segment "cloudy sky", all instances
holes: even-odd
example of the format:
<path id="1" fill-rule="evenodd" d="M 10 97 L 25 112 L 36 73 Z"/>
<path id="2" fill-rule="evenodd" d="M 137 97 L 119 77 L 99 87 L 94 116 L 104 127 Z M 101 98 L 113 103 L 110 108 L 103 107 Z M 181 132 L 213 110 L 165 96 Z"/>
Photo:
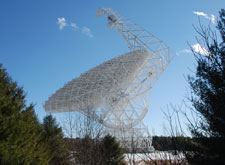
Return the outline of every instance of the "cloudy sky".
<path id="1" fill-rule="evenodd" d="M 0 0 L 0 61 L 14 79 L 24 88 L 27 93 L 27 102 L 36 104 L 35 109 L 38 116 L 41 120 L 46 114 L 43 108 L 43 105 L 50 95 L 60 88 L 67 82 L 78 76 L 89 69 L 109 59 L 129 51 L 128 47 L 126 43 L 117 31 L 108 29 L 106 25 L 106 19 L 103 17 L 96 17 L 96 12 L 98 8 L 105 7 L 109 7 L 115 10 L 125 17 L 131 20 L 156 36 L 166 43 L 170 48 L 171 55 L 175 57 L 153 88 L 151 94 L 149 111 L 144 120 L 150 131 L 160 135 L 165 133 L 163 129 L 167 124 L 163 116 L 162 110 L 171 104 L 180 105 L 187 93 L 188 85 L 184 77 L 194 72 L 194 59 L 189 47 L 203 54 L 207 54 L 206 50 L 195 41 L 196 33 L 192 25 L 198 26 L 199 20 L 202 24 L 211 25 L 215 29 L 219 10 L 224 6 L 224 0 L 200 0 L 196 1 L 192 0 L 187 1 L 173 0 L 168 1 L 162 0 L 99 0 L 36 0 Z M 54 115 L 60 120 L 60 115 Z"/>

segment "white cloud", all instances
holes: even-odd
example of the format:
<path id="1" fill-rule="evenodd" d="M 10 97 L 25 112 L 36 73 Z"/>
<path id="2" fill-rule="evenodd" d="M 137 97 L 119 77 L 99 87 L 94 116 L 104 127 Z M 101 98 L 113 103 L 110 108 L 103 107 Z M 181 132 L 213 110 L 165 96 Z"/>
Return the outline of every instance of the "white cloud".
<path id="1" fill-rule="evenodd" d="M 193 50 L 197 53 L 201 54 L 202 55 L 209 55 L 209 52 L 203 47 L 198 43 L 196 44 L 191 46 Z"/>
<path id="2" fill-rule="evenodd" d="M 208 15 L 206 13 L 202 12 L 194 11 L 193 13 L 199 16 L 202 16 L 208 19 Z"/>
<path id="3" fill-rule="evenodd" d="M 192 51 L 188 49 L 185 49 L 181 51 L 184 53 L 191 53 Z"/>
<path id="4" fill-rule="evenodd" d="M 89 37 L 92 38 L 93 36 L 93 35 L 90 29 L 84 26 L 82 29 L 82 33 L 83 33 Z"/>
<path id="5" fill-rule="evenodd" d="M 180 50 L 176 52 L 176 56 L 180 56 L 182 54 L 188 54 L 192 52 L 190 49 L 182 49 L 184 50 Z"/>
<path id="6" fill-rule="evenodd" d="M 193 51 L 202 55 L 209 55 L 209 52 L 203 47 L 198 43 L 197 44 L 191 45 L 191 48 L 189 49 L 184 49 L 176 52 L 177 57 L 178 56 L 182 54 L 188 54 L 192 53 L 192 51 L 193 49 Z M 192 48 L 192 50 L 190 49 Z"/>
<path id="7" fill-rule="evenodd" d="M 216 21 L 215 17 L 216 18 L 215 15 L 211 14 L 209 17 L 208 14 L 204 13 L 205 12 L 193 11 L 193 14 L 200 16 L 202 16 L 207 19 L 210 20 L 214 25 L 215 23 L 215 19 Z"/>
<path id="8" fill-rule="evenodd" d="M 66 26 L 67 26 L 66 20 L 63 16 L 62 18 L 58 18 L 58 20 L 57 24 L 59 25 L 59 29 L 61 30 Z"/>
<path id="9" fill-rule="evenodd" d="M 211 14 L 211 18 L 210 19 L 214 25 L 216 23 L 216 19 L 215 15 Z"/>
<path id="10" fill-rule="evenodd" d="M 85 26 L 82 28 L 80 28 L 77 24 L 72 22 L 73 23 L 67 24 L 67 23 L 66 19 L 63 17 L 59 18 L 61 17 L 57 18 L 58 20 L 57 24 L 59 25 L 59 29 L 62 30 L 67 26 L 68 27 L 72 27 L 73 30 L 78 30 L 78 32 L 80 32 L 86 35 L 90 38 L 94 37 L 93 36 L 93 35 L 90 28 L 89 28 Z"/>
<path id="11" fill-rule="evenodd" d="M 79 29 L 79 28 L 76 23 L 71 23 L 70 26 L 75 30 Z"/>

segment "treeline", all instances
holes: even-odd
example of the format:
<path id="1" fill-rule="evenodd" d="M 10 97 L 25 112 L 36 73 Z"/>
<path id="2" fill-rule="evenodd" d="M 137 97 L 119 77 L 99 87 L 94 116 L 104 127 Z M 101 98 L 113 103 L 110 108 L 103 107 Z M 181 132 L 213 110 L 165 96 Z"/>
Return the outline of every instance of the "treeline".
<path id="1" fill-rule="evenodd" d="M 195 140 L 190 137 L 176 136 L 178 137 L 164 136 L 153 136 L 152 139 L 152 145 L 154 146 L 155 150 L 162 151 L 176 150 L 179 151 L 186 151 L 192 147 Z"/>
<path id="2" fill-rule="evenodd" d="M 48 115 L 44 117 L 43 122 L 40 123 L 34 111 L 34 105 L 26 105 L 25 94 L 22 87 L 19 87 L 15 80 L 14 82 L 0 63 L 0 164 L 4 165 L 7 164 L 13 165 L 22 164 L 37 164 L 46 165 L 44 164 L 57 165 L 84 164 L 89 165 L 95 164 L 102 165 L 108 164 L 115 165 L 124 164 L 123 150 L 120 147 L 115 138 L 108 135 L 101 140 L 91 138 L 88 135 L 75 141 L 66 139 L 61 128 L 56 122 L 56 119 L 51 116 L 53 115 Z M 81 129 L 87 129 L 86 127 Z"/>
<path id="3" fill-rule="evenodd" d="M 63 135 L 62 130 L 56 123 L 55 119 L 50 115 L 49 115 L 44 118 L 42 123 L 39 121 L 34 111 L 34 105 L 26 105 L 25 94 L 21 86 L 20 88 L 17 83 L 13 81 L 4 68 L 0 64 L 0 164 L 65 164 L 69 164 L 68 158 L 69 154 L 69 149 Z"/>
<path id="4" fill-rule="evenodd" d="M 178 113 L 184 116 L 187 120 L 186 125 L 192 136 L 191 142 L 187 139 L 180 137 L 165 139 L 161 138 L 160 142 L 154 145 L 161 147 L 159 143 L 163 143 L 168 149 L 173 146 L 173 150 L 179 149 L 183 150 L 188 163 L 191 164 L 202 164 L 206 165 L 219 164 L 225 164 L 225 101 L 224 103 L 225 97 L 225 10 L 221 9 L 217 22 L 216 31 L 214 27 L 206 26 L 202 25 L 200 22 L 198 27 L 194 27 L 199 37 L 197 37 L 197 41 L 200 46 L 197 51 L 191 47 L 193 53 L 196 61 L 196 68 L 195 75 L 189 75 L 187 78 L 190 88 L 190 94 L 186 101 L 190 103 L 191 105 L 186 106 L 187 114 L 183 108 L 173 109 L 172 115 L 175 113 L 177 117 L 174 126 L 172 126 L 173 120 L 169 113 L 167 117 L 170 124 L 171 133 L 175 131 L 177 135 L 182 135 L 183 131 L 178 129 L 177 130 L 180 121 Z"/>
<path id="5" fill-rule="evenodd" d="M 101 165 L 121 165 L 125 164 L 124 159 L 124 152 L 117 141 L 116 141 L 115 137 L 109 136 L 111 135 L 107 135 L 102 138 L 94 138 L 94 139 L 88 136 L 86 136 L 83 138 L 77 138 L 73 139 L 67 138 L 66 139 L 70 147 L 71 154 L 71 158 L 75 164 L 79 164 L 94 165 L 92 164 Z"/>

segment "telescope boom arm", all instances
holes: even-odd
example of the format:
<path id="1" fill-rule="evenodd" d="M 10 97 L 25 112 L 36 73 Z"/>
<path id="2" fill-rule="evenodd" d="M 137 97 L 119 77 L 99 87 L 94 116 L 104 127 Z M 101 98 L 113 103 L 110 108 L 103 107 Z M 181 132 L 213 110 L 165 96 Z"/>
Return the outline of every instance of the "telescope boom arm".
<path id="1" fill-rule="evenodd" d="M 102 15 L 103 14 L 105 15 L 108 21 L 108 27 L 111 29 L 117 29 L 118 31 L 128 44 L 130 49 L 133 51 L 143 49 L 148 51 L 151 53 L 157 52 L 163 50 L 164 50 L 168 51 L 169 49 L 163 42 L 147 31 L 140 27 L 136 24 L 132 23 L 130 20 L 123 17 L 119 14 L 114 11 L 110 8 L 102 8 L 98 10 L 97 15 L 98 16 Z"/>

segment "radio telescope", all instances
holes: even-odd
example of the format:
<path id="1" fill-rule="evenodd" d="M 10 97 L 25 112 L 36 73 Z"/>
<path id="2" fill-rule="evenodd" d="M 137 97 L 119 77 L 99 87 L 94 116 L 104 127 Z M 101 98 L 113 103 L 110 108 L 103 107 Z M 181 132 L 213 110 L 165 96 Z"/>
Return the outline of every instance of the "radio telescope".
<path id="1" fill-rule="evenodd" d="M 123 135 L 127 138 L 132 136 L 136 136 L 141 138 L 150 137 L 149 133 L 142 121 L 148 110 L 150 91 L 157 79 L 167 66 L 170 61 L 169 49 L 165 44 L 150 33 L 120 15 L 109 8 L 102 8 L 97 11 L 97 16 L 104 14 L 108 21 L 108 27 L 111 29 L 115 29 L 118 31 L 128 44 L 131 51 L 107 61 L 106 62 L 91 69 L 66 84 L 62 88 L 58 90 L 45 102 L 44 107 L 45 111 L 53 113 L 77 111 L 89 116 L 94 119 L 102 123 L 105 127 L 105 132 L 110 133 L 119 138 Z M 151 139 L 149 142 L 149 146 L 151 146 Z"/>

